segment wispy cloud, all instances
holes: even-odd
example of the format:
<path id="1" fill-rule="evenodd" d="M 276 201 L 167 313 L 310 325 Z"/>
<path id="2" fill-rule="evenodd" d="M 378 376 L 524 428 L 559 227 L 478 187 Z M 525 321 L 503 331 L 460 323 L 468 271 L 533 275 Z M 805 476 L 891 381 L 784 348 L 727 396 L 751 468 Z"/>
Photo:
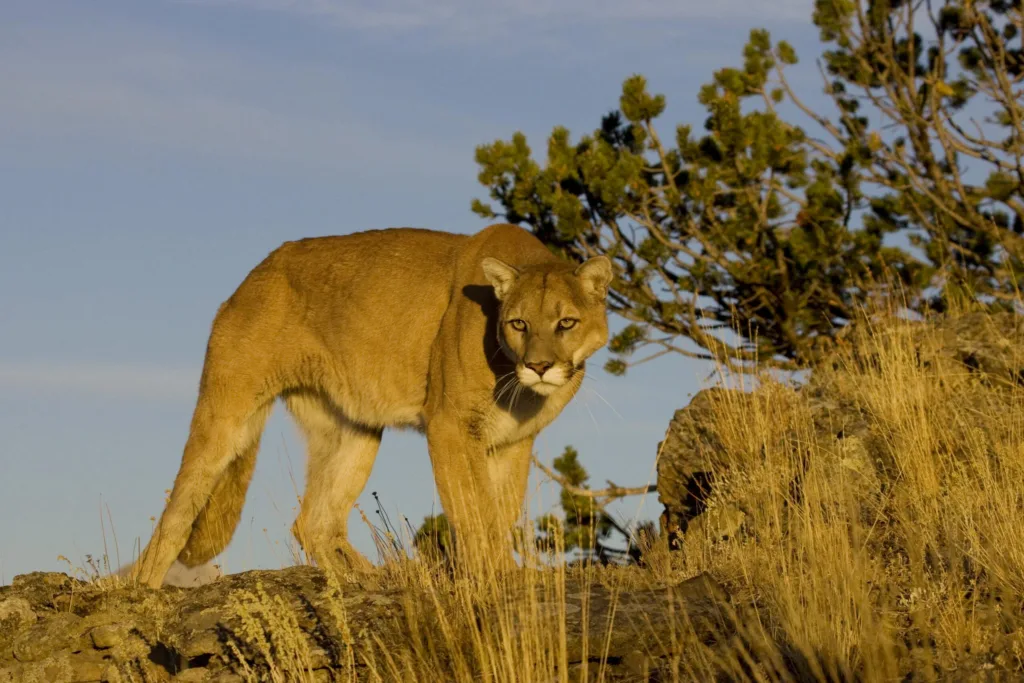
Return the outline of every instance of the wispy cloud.
<path id="1" fill-rule="evenodd" d="M 178 368 L 139 364 L 122 364 L 79 362 L 18 362 L 2 361 L 0 365 L 0 389 L 7 391 L 22 391 L 39 394 L 54 394 L 100 395 L 128 399 L 155 400 L 180 400 L 195 399 L 200 372 L 197 368 Z"/>
<path id="2" fill-rule="evenodd" d="M 698 20 L 703 19 L 734 19 L 739 15 L 748 20 L 806 21 L 813 7 L 810 0 L 625 0 L 176 0 L 197 5 L 231 5 L 243 8 L 278 11 L 329 19 L 341 28 L 396 33 L 406 33 L 427 30 L 466 40 L 481 40 L 509 29 L 525 25 L 546 29 L 586 25 Z"/>
<path id="3" fill-rule="evenodd" d="M 49 28 L 35 26 L 0 35 L 0 87 L 5 104 L 0 110 L 0 144 L 18 144 L 41 140 L 62 152 L 78 143 L 103 145 L 104 152 L 157 150 L 199 159 L 311 168 L 332 173 L 386 174 L 405 172 L 433 177 L 465 173 L 468 142 L 380 123 L 364 95 L 365 83 L 357 83 L 341 68 L 271 58 L 255 52 L 194 41 L 187 48 L 155 29 L 117 25 L 103 29 Z M 395 158 L 432 160 L 430 169 L 406 165 L 396 169 Z M 377 97 L 378 108 L 395 104 L 383 96 Z"/>

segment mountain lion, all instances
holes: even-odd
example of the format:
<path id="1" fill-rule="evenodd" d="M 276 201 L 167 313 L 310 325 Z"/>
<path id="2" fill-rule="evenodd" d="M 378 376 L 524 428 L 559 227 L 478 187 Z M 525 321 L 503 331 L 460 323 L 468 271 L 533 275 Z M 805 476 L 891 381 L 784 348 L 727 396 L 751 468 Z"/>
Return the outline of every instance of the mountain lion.
<path id="1" fill-rule="evenodd" d="M 605 300 L 612 273 L 610 259 L 598 255 L 577 266 L 558 259 L 530 232 L 513 225 L 497 223 L 472 236 L 418 229 L 399 228 L 286 242 L 254 268 L 216 314 L 210 334 L 190 431 L 171 494 L 151 540 L 130 573 L 140 582 L 158 588 L 176 558 L 189 567 L 205 563 L 227 547 L 240 518 L 264 424 L 276 398 L 281 397 L 303 432 L 308 448 L 306 487 L 292 533 L 318 565 L 365 568 L 371 565 L 347 540 L 347 522 L 350 510 L 367 482 L 385 427 L 412 427 L 425 433 L 441 502 L 458 535 L 457 548 L 489 559 L 511 557 L 510 533 L 522 509 L 535 435 L 558 415 L 581 386 L 585 361 L 608 340 Z"/>

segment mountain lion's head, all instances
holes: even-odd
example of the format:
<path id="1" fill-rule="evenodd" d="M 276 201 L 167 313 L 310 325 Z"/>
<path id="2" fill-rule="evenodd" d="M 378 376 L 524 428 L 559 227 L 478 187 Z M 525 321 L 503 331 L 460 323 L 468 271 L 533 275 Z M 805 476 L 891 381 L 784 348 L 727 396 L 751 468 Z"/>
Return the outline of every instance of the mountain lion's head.
<path id="1" fill-rule="evenodd" d="M 605 300 L 612 275 L 611 263 L 607 257 L 597 256 L 576 267 L 570 264 L 549 263 L 516 267 L 495 258 L 485 258 L 482 262 L 483 270 L 500 303 L 498 322 L 498 341 L 506 356 L 515 363 L 515 372 L 520 383 L 545 397 L 569 382 L 583 366 L 586 359 L 607 342 L 608 334 Z"/>

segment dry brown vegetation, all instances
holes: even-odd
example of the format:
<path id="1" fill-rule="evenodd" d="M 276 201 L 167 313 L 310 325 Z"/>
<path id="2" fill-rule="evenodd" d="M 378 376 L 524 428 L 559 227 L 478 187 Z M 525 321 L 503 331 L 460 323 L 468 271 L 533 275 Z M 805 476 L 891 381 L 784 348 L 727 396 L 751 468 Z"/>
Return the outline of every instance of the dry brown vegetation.
<path id="1" fill-rule="evenodd" d="M 854 407 L 863 418 L 861 437 L 840 447 L 811 427 L 810 404 L 813 392 L 763 378 L 750 394 L 719 392 L 711 428 L 726 447 L 710 465 L 718 480 L 706 514 L 712 520 L 716 509 L 742 510 L 745 522 L 724 539 L 708 523 L 688 536 L 682 553 L 651 547 L 644 568 L 565 567 L 564 559 L 527 552 L 525 566 L 514 573 L 478 575 L 465 581 L 417 562 L 392 563 L 374 580 L 403 596 L 407 640 L 385 642 L 349 628 L 344 608 L 345 583 L 335 580 L 337 599 L 332 628 L 343 634 L 349 665 L 335 672 L 340 680 L 368 677 L 372 680 L 531 681 L 603 680 L 612 678 L 601 648 L 569 656 L 566 593 L 588 583 L 603 583 L 615 592 L 641 586 L 663 589 L 704 572 L 728 590 L 732 619 L 714 638 L 690 625 L 684 605 L 674 611 L 675 623 L 649 635 L 659 651 L 638 653 L 628 670 L 640 680 L 706 680 L 721 673 L 738 680 L 860 680 L 1012 678 L 1024 674 L 1024 631 L 1020 628 L 1024 595 L 1024 417 L 1022 388 L 1009 377 L 973 371 L 957 362 L 923 362 L 921 327 L 889 316 L 861 324 L 831 365 L 816 371 L 813 385 Z M 250 680 L 312 680 L 307 642 L 286 608 L 268 594 L 239 595 L 234 607 L 246 620 L 247 651 L 259 652 L 258 661 L 247 663 Z M 608 641 L 617 626 L 614 620 L 606 629 Z M 605 634 L 590 634 L 589 642 L 599 642 Z M 993 325 L 993 345 L 1001 345 Z"/>
<path id="2" fill-rule="evenodd" d="M 761 376 L 752 391 L 735 390 L 751 378 L 727 375 L 722 389 L 704 392 L 699 421 L 713 483 L 702 514 L 691 520 L 671 551 L 667 535 L 646 549 L 640 567 L 605 567 L 566 562 L 565 553 L 524 549 L 519 569 L 453 574 L 442 563 L 393 554 L 369 576 L 326 576 L 312 568 L 232 575 L 203 588 L 150 590 L 130 585 L 91 566 L 86 584 L 58 574 L 29 575 L 0 590 L 0 680 L 57 680 L 52 672 L 73 672 L 60 680 L 160 680 L 271 681 L 369 680 L 373 681 L 820 680 L 1018 680 L 1024 676 L 1024 407 L 1018 359 L 1024 332 L 1024 317 L 973 313 L 941 328 L 882 315 L 852 327 L 835 356 L 800 387 Z M 944 354 L 950 334 L 966 341 L 967 354 Z"/>

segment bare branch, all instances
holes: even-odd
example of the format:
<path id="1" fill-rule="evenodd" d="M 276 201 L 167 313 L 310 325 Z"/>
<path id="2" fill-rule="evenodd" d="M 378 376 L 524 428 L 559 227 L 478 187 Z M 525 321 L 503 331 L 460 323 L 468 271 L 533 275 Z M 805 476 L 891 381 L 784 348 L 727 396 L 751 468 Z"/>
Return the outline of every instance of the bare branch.
<path id="1" fill-rule="evenodd" d="M 657 488 L 656 483 L 638 487 L 621 487 L 609 481 L 606 489 L 593 490 L 574 486 L 565 478 L 541 462 L 535 455 L 531 455 L 532 462 L 546 475 L 572 494 L 593 499 L 597 507 L 602 510 L 611 502 L 619 498 L 656 492 Z"/>

